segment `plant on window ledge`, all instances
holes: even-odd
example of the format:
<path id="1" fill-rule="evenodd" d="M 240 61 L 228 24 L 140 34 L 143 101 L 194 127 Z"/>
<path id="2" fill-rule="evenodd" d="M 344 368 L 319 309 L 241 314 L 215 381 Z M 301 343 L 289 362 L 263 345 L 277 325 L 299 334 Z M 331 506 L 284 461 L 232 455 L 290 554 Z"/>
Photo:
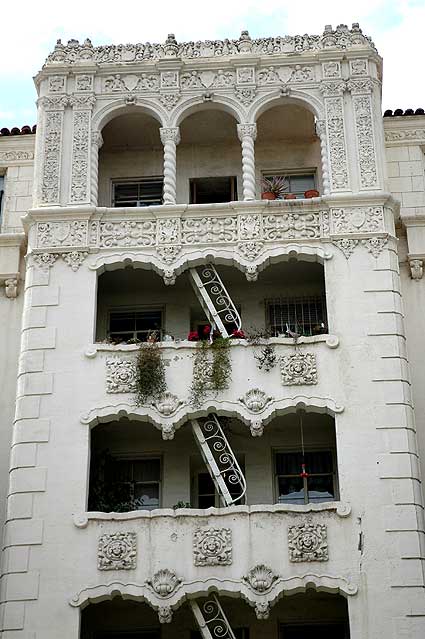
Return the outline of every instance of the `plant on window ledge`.
<path id="1" fill-rule="evenodd" d="M 158 397 L 166 391 L 165 372 L 165 368 L 158 343 L 155 341 L 155 337 L 151 336 L 147 342 L 141 343 L 137 354 L 136 367 L 137 379 L 136 377 L 137 393 L 136 404 L 140 406 Z"/>
<path id="2" fill-rule="evenodd" d="M 191 504 L 188 502 L 186 502 L 181 500 L 172 506 L 172 507 L 174 510 L 184 508 L 191 508 Z"/>
<path id="3" fill-rule="evenodd" d="M 193 373 L 192 382 L 190 390 L 190 402 L 192 406 L 199 407 L 205 398 L 208 391 L 219 392 L 228 388 L 231 377 L 231 364 L 229 348 L 230 346 L 230 338 L 217 337 L 210 343 L 204 340 L 198 342 L 193 364 Z"/>
<path id="4" fill-rule="evenodd" d="M 107 480 L 108 468 L 112 463 L 113 459 L 108 450 L 105 450 L 92 456 L 90 467 L 90 486 L 88 506 L 89 511 L 106 512 L 128 512 L 140 509 L 140 505 L 134 500 L 129 499 L 128 492 L 123 484 L 118 484 Z"/>
<path id="5" fill-rule="evenodd" d="M 258 369 L 267 372 L 273 369 L 277 362 L 277 357 L 274 344 L 269 343 L 268 341 L 271 336 L 270 331 L 254 328 L 247 334 L 247 339 L 249 343 L 256 347 L 254 351 L 254 357 L 257 363 Z"/>

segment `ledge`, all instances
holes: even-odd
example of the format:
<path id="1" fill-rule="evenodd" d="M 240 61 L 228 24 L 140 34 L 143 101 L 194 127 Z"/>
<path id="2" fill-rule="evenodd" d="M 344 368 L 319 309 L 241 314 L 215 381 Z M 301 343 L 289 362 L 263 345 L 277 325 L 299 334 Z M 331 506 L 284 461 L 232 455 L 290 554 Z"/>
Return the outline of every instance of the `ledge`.
<path id="1" fill-rule="evenodd" d="M 285 514 L 291 515 L 312 513 L 335 512 L 340 518 L 347 518 L 351 513 L 351 504 L 344 502 L 335 501 L 316 504 L 297 505 L 285 504 L 254 505 L 250 506 L 243 505 L 220 508 L 211 507 L 207 509 L 183 508 L 176 509 L 170 508 L 155 509 L 151 511 L 143 510 L 120 513 L 113 512 L 107 513 L 95 511 L 73 514 L 73 524 L 79 528 L 86 528 L 91 521 L 122 521 L 146 519 L 189 517 L 194 518 L 233 516 L 240 514 L 245 516 L 258 513 Z"/>

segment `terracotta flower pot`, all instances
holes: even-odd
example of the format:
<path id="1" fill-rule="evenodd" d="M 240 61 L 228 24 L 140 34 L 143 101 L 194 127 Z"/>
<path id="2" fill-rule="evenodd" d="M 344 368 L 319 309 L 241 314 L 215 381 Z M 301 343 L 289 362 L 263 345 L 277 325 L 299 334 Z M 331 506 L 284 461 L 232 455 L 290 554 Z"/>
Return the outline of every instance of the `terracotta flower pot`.
<path id="1" fill-rule="evenodd" d="M 310 189 L 310 190 L 305 191 L 304 196 L 306 198 L 320 197 L 319 196 L 319 191 L 318 191 L 314 189 Z"/>
<path id="2" fill-rule="evenodd" d="M 288 200 L 289 199 L 296 199 L 296 194 L 289 193 L 285 193 L 287 194 L 284 194 L 284 199 Z"/>
<path id="3" fill-rule="evenodd" d="M 261 198 L 267 200 L 275 200 L 276 198 L 276 194 L 270 191 L 265 191 L 267 192 L 262 192 Z"/>

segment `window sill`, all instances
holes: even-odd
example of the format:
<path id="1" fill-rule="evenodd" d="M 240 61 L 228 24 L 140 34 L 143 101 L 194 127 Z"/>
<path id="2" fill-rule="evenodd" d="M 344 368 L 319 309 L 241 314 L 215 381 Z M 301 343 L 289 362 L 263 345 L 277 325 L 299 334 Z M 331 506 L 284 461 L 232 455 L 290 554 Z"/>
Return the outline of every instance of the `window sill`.
<path id="1" fill-rule="evenodd" d="M 196 517 L 203 518 L 207 516 L 234 516 L 239 514 L 244 516 L 256 513 L 267 513 L 298 514 L 328 512 L 335 512 L 340 518 L 347 518 L 351 512 L 351 505 L 345 502 L 334 501 L 317 504 L 295 505 L 285 504 L 247 505 L 218 508 L 212 507 L 207 509 L 183 508 L 178 509 L 168 508 L 162 508 L 149 511 L 144 510 L 121 513 L 86 512 L 73 515 L 73 524 L 79 528 L 86 528 L 90 521 L 122 521 L 171 517 Z"/>
<path id="2" fill-rule="evenodd" d="M 138 350 L 140 344 L 113 344 L 97 342 L 89 346 L 84 353 L 87 358 L 95 358 L 98 352 L 133 352 Z M 297 344 L 308 344 L 325 343 L 327 347 L 334 349 L 339 346 L 339 340 L 338 336 L 330 334 L 323 334 L 321 335 L 306 337 L 302 336 L 297 340 Z M 184 349 L 194 350 L 199 342 L 195 342 L 186 340 L 174 340 L 158 342 L 158 346 L 162 349 L 171 349 L 175 350 Z M 294 339 L 287 337 L 274 337 L 272 338 L 259 340 L 258 345 L 271 344 L 294 347 Z M 256 346 L 245 339 L 232 339 L 230 344 L 231 348 L 239 346 L 247 348 Z"/>

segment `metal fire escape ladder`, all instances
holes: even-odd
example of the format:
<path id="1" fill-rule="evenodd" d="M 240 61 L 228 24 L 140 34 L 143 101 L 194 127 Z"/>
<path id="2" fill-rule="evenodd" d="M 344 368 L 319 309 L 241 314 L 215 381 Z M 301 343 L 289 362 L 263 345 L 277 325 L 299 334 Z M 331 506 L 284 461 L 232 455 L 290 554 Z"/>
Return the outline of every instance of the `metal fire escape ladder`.
<path id="1" fill-rule="evenodd" d="M 206 466 L 224 506 L 229 506 L 239 501 L 244 497 L 246 490 L 246 481 L 235 455 L 227 439 L 216 415 L 212 415 L 200 425 L 197 419 L 191 419 L 193 433 Z M 232 498 L 227 484 L 238 489 L 238 494 Z"/>
<path id="2" fill-rule="evenodd" d="M 241 327 L 241 318 L 213 263 L 208 265 L 202 267 L 190 269 L 191 282 L 196 295 L 210 323 L 218 329 L 224 338 L 229 337 L 225 324 L 234 324 L 238 331 Z"/>
<path id="3" fill-rule="evenodd" d="M 212 594 L 211 598 L 206 601 L 202 606 L 202 611 L 195 599 L 189 601 L 196 621 L 203 638 L 204 639 L 214 639 L 219 637 L 221 639 L 236 639 L 233 631 L 221 605 L 216 595 Z"/>

